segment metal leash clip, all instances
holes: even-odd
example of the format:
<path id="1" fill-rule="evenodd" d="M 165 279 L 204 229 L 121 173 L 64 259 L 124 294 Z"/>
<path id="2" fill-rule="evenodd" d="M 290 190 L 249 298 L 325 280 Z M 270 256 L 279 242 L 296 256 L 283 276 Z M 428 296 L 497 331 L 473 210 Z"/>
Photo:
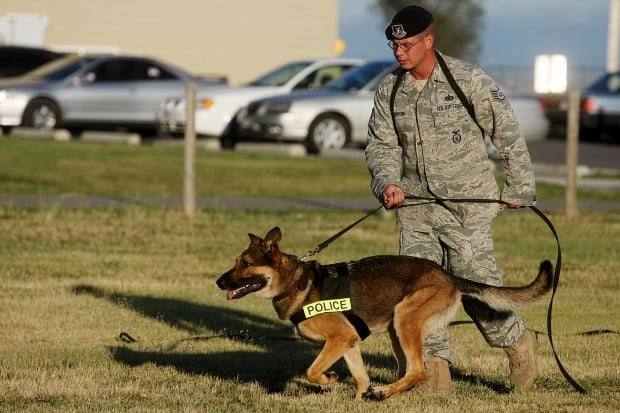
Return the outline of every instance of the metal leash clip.
<path id="1" fill-rule="evenodd" d="M 320 252 L 320 246 L 316 246 L 314 249 L 310 250 L 307 251 L 306 254 L 299 259 L 301 261 L 307 261 L 305 260 L 315 255 L 319 252 Z"/>

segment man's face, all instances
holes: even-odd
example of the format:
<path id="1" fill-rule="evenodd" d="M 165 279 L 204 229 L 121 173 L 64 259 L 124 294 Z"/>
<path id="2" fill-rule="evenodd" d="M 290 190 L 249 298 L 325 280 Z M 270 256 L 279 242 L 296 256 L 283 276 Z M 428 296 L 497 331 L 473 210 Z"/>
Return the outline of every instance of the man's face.
<path id="1" fill-rule="evenodd" d="M 423 35 L 418 35 L 408 38 L 389 42 L 389 46 L 393 51 L 395 57 L 403 70 L 409 70 L 414 69 L 424 60 L 425 52 L 427 48 L 427 44 L 428 34 L 421 34 Z"/>

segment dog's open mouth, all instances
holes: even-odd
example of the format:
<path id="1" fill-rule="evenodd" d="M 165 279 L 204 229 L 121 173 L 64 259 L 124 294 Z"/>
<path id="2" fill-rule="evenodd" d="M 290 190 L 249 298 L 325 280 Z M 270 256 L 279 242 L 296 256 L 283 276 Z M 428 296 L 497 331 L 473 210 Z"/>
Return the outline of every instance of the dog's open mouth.
<path id="1" fill-rule="evenodd" d="M 266 284 L 265 280 L 253 280 L 245 285 L 239 288 L 235 289 L 229 289 L 227 292 L 227 299 L 229 300 L 234 299 L 238 299 L 248 294 L 259 290 L 263 288 Z"/>

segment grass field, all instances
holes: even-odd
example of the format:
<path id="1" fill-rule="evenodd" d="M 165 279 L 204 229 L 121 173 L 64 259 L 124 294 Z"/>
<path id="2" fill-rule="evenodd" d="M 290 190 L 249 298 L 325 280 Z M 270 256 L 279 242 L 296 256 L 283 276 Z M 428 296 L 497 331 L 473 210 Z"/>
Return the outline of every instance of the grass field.
<path id="1" fill-rule="evenodd" d="M 57 411 L 312 412 L 499 411 L 601 412 L 620 411 L 620 369 L 617 355 L 620 350 L 619 265 L 620 212 L 584 213 L 575 221 L 566 221 L 561 214 L 551 214 L 563 247 L 562 277 L 554 306 L 554 341 L 567 371 L 590 392 L 584 396 L 575 392 L 559 373 L 546 336 L 546 304 L 540 304 L 520 313 L 539 334 L 539 377 L 531 393 L 513 394 L 507 391 L 508 362 L 502 350 L 489 348 L 461 310 L 451 328 L 456 394 L 447 398 L 406 394 L 382 403 L 354 402 L 354 385 L 342 361 L 333 367 L 341 381 L 325 389 L 309 384 L 303 374 L 320 347 L 293 338 L 290 323 L 279 321 L 269 301 L 250 296 L 230 303 L 215 285 L 216 278 L 231 266 L 235 256 L 248 245 L 248 231 L 261 236 L 276 224 L 284 231 L 283 250 L 301 255 L 362 215 L 362 211 L 242 211 L 220 210 L 201 211 L 188 220 L 181 211 L 129 205 L 119 209 L 62 209 L 51 207 L 28 210 L 13 206 L 0 207 L 0 329 L 0 411 Z M 182 186 L 182 152 L 176 148 L 114 146 L 0 139 L 0 193 L 47 194 L 178 195 Z M 227 195 L 294 196 L 368 197 L 368 176 L 362 164 L 347 160 L 295 159 L 245 154 L 201 154 L 197 162 L 199 195 L 222 192 Z M 535 215 L 525 210 L 501 213 L 494 225 L 497 256 L 507 285 L 528 283 L 542 258 L 555 261 L 556 247 L 550 232 Z M 322 262 L 346 261 L 373 254 L 396 253 L 398 234 L 392 214 L 375 214 L 335 242 L 317 257 Z M 363 355 L 374 385 L 393 381 L 396 373 L 385 334 L 374 334 L 363 343 Z M 561 188 L 541 188 L 541 197 L 560 192 Z M 335 175 L 346 184 L 333 185 Z M 603 334 L 583 334 L 600 330 L 611 331 Z"/>

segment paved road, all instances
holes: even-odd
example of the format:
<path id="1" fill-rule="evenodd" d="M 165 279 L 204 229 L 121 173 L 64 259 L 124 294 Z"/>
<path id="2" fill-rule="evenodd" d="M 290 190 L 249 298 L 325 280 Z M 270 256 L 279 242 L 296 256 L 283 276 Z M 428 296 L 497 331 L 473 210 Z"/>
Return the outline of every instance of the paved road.
<path id="1" fill-rule="evenodd" d="M 613 169 L 620 170 L 620 141 L 616 144 L 592 142 L 580 142 L 578 148 L 578 165 L 582 165 L 596 169 Z M 566 143 L 564 139 L 547 139 L 547 140 L 528 144 L 533 163 L 556 165 L 564 165 L 566 162 Z"/>

